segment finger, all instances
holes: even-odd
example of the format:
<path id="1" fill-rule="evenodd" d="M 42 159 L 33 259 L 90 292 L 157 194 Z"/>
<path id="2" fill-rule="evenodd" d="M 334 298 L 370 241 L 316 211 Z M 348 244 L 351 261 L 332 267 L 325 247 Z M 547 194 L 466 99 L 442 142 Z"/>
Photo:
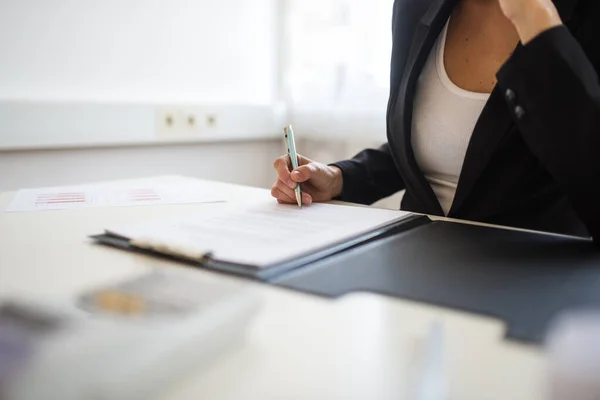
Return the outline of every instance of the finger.
<path id="1" fill-rule="evenodd" d="M 273 186 L 271 190 L 271 195 L 277 199 L 281 203 L 289 204 L 290 203 L 297 203 L 295 191 L 284 185 L 281 181 L 277 181 Z M 302 192 L 302 204 L 309 205 L 313 203 L 313 199 L 311 195 L 305 192 Z"/>
<path id="2" fill-rule="evenodd" d="M 318 172 L 317 166 L 313 163 L 306 165 L 302 166 L 296 169 L 290 174 L 290 178 L 295 182 L 301 183 L 307 181 L 313 177 Z"/>
<path id="3" fill-rule="evenodd" d="M 310 205 L 314 202 L 312 196 L 307 193 L 303 192 L 302 195 L 302 204 L 306 205 Z M 285 200 L 280 199 L 275 195 L 273 196 L 277 198 L 278 203 L 283 204 L 296 204 L 297 202 L 295 195 L 293 199 L 292 199 L 288 197 L 287 196 Z M 276 193 L 280 193 L 282 192 L 278 192 Z"/>
<path id="4" fill-rule="evenodd" d="M 275 187 L 283 193 L 295 203 L 297 202 L 296 197 L 295 191 L 291 189 L 284 184 L 280 181 L 278 181 L 275 185 Z M 302 190 L 301 199 L 302 203 L 308 205 L 310 205 L 313 201 L 313 199 L 311 195 L 303 191 Z"/>
<path id="5" fill-rule="evenodd" d="M 276 159 L 273 164 L 278 176 L 278 179 L 284 183 L 292 189 L 295 188 L 296 184 L 291 178 L 289 168 L 289 156 L 283 156 Z"/>
<path id="6" fill-rule="evenodd" d="M 305 192 L 302 192 L 302 203 L 306 205 L 309 205 L 313 203 L 313 200 L 312 196 Z"/>
<path id="7" fill-rule="evenodd" d="M 285 184 L 280 180 L 279 180 L 275 183 L 275 187 L 292 199 L 295 199 L 295 191 Z"/>
<path id="8" fill-rule="evenodd" d="M 298 165 L 300 166 L 307 165 L 313 163 L 314 163 L 314 161 L 305 157 L 301 156 L 303 155 L 298 155 Z"/>
<path id="9" fill-rule="evenodd" d="M 296 199 L 288 196 L 275 186 L 273 186 L 271 190 L 271 195 L 279 201 L 279 202 L 287 204 L 291 204 L 296 203 Z"/>

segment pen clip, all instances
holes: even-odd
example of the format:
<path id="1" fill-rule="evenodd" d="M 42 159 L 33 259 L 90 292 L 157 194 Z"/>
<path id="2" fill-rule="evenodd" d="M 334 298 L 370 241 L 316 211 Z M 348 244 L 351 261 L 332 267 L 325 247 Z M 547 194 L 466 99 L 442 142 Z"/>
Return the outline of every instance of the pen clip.
<path id="1" fill-rule="evenodd" d="M 299 164 L 299 159 L 295 149 L 295 143 L 293 129 L 291 125 L 287 125 L 284 129 L 285 140 L 287 152 L 289 157 L 292 171 L 297 168 L 298 168 Z"/>

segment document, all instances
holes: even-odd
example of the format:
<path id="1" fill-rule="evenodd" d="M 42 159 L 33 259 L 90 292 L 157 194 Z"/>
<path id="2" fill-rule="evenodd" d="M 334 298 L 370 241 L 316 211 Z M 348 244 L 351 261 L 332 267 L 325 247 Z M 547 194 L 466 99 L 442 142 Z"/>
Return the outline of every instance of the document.
<path id="1" fill-rule="evenodd" d="M 270 199 L 264 201 L 243 205 L 232 203 L 214 205 L 201 213 L 180 218 L 135 225 L 116 227 L 106 230 L 108 234 L 122 237 L 139 242 L 147 242 L 174 253 L 196 255 L 210 252 L 213 259 L 236 264 L 264 267 L 319 250 L 370 232 L 405 218 L 411 214 L 399 211 L 325 204 L 314 204 L 300 208 L 296 205 L 282 205 Z"/>
<path id="2" fill-rule="evenodd" d="M 19 212 L 75 209 L 101 207 L 119 207 L 149 205 L 182 204 L 225 201 L 224 197 L 214 190 L 209 183 L 199 182 L 195 184 L 157 184 L 149 180 L 140 180 L 139 183 L 125 183 L 120 182 L 58 187 L 19 190 L 6 210 L 8 212 Z"/>

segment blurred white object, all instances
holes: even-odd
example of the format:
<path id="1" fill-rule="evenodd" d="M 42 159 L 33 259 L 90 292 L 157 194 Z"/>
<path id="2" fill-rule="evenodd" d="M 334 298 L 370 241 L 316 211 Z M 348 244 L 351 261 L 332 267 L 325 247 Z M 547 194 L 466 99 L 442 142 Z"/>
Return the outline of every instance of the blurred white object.
<path id="1" fill-rule="evenodd" d="M 422 375 L 421 385 L 419 393 L 418 400 L 443 400 L 448 397 L 447 390 L 447 378 L 445 368 L 444 339 L 444 327 L 442 321 L 437 321 L 432 324 L 428 333 L 426 354 L 425 355 L 425 364 L 423 368 Z"/>
<path id="2" fill-rule="evenodd" d="M 80 310 L 67 306 L 34 305 L 21 302 L 3 305 L 0 309 L 0 349 L 8 349 L 13 356 L 4 373 L 5 393 L 0 393 L 0 398 L 12 400 L 57 399 L 66 400 L 90 399 L 99 400 L 145 400 L 157 396 L 189 371 L 214 361 L 216 355 L 242 338 L 249 320 L 259 304 L 253 292 L 242 290 L 237 284 L 210 283 L 171 271 L 158 271 L 111 287 L 102 288 L 81 297 L 78 303 Z"/>
<path id="3" fill-rule="evenodd" d="M 549 387 L 551 400 L 595 400 L 600 399 L 600 310 L 590 311 L 568 312 L 556 320 L 550 331 L 547 344 L 548 348 L 550 365 Z"/>

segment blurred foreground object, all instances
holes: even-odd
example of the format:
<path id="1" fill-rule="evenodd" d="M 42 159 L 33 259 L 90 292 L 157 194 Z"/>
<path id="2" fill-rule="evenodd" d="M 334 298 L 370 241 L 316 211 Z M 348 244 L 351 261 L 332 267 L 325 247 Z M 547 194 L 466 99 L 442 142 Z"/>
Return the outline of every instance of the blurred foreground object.
<path id="1" fill-rule="evenodd" d="M 550 400 L 595 400 L 600 399 L 600 310 L 590 310 L 567 313 L 556 320 L 549 334 L 547 346 L 548 345 L 550 368 L 549 384 L 550 390 Z"/>
<path id="2" fill-rule="evenodd" d="M 87 399 L 133 400 L 150 398 L 161 392 L 191 369 L 196 369 L 209 363 L 222 351 L 243 338 L 245 327 L 258 307 L 258 301 L 250 291 L 241 289 L 237 284 L 209 283 L 175 271 L 156 271 L 128 281 L 98 289 L 80 296 L 76 304 L 53 305 L 21 301 L 7 302 L 0 306 L 0 398 L 9 400 L 54 399 L 68 400 Z"/>

